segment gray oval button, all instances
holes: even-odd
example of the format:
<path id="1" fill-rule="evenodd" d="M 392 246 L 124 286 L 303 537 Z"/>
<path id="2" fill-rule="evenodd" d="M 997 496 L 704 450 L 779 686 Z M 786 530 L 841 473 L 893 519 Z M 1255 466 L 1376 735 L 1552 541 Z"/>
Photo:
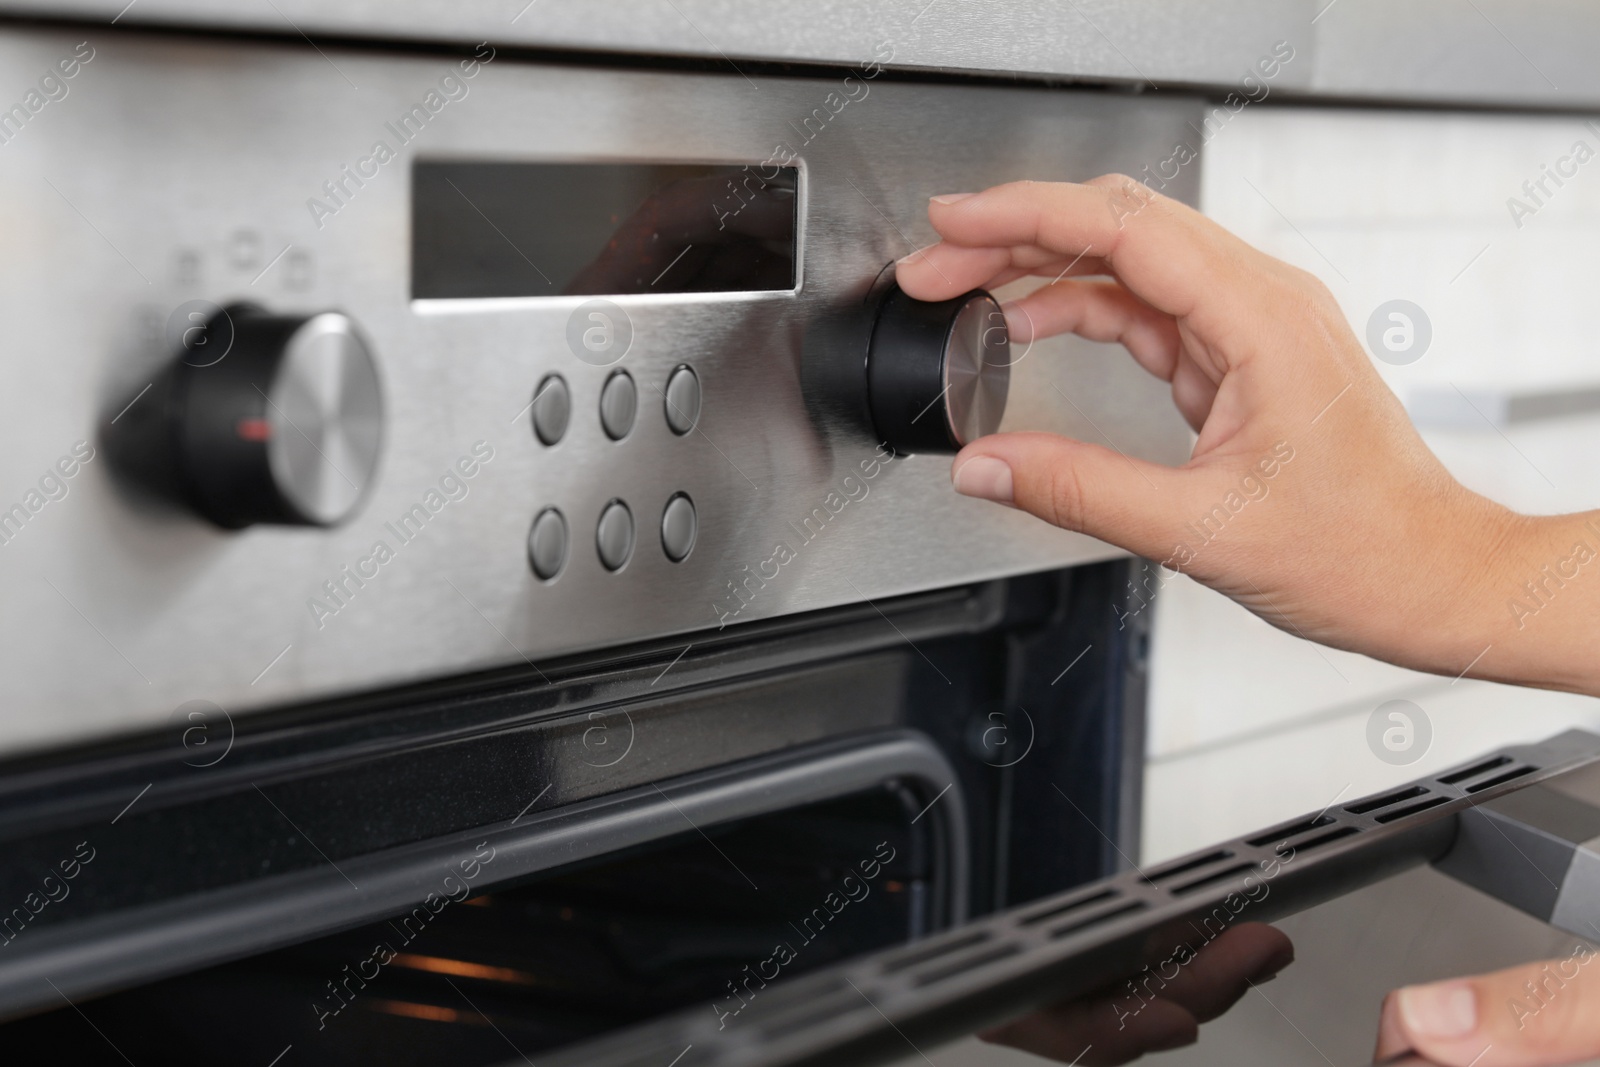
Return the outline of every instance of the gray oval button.
<path id="1" fill-rule="evenodd" d="M 534 573 L 542 580 L 549 581 L 559 573 L 565 563 L 568 547 L 568 534 L 567 525 L 561 512 L 554 508 L 546 508 L 536 516 L 528 535 L 528 557 Z"/>
<path id="2" fill-rule="evenodd" d="M 603 507 L 597 526 L 596 543 L 599 559 L 608 570 L 616 571 L 626 564 L 633 550 L 635 533 L 634 521 L 627 505 L 619 500 L 613 500 Z"/>
<path id="3" fill-rule="evenodd" d="M 571 405 L 570 394 L 567 384 L 561 376 L 552 374 L 541 380 L 535 394 L 532 406 L 532 421 L 536 435 L 541 442 L 548 446 L 556 444 L 564 435 L 569 425 Z"/>
<path id="4" fill-rule="evenodd" d="M 624 371 L 616 371 L 607 380 L 601 393 L 600 412 L 602 425 L 607 435 L 614 440 L 622 440 L 631 430 L 635 420 L 637 405 L 636 385 L 630 375 Z"/>
<path id="5" fill-rule="evenodd" d="M 689 555 L 695 544 L 697 533 L 697 515 L 691 499 L 685 493 L 676 493 L 668 502 L 661 519 L 661 538 L 664 552 L 671 561 L 680 562 Z"/>
<path id="6" fill-rule="evenodd" d="M 670 429 L 680 436 L 689 433 L 697 423 L 701 410 L 701 388 L 696 373 L 687 365 L 680 365 L 670 375 L 665 393 L 665 416 Z"/>

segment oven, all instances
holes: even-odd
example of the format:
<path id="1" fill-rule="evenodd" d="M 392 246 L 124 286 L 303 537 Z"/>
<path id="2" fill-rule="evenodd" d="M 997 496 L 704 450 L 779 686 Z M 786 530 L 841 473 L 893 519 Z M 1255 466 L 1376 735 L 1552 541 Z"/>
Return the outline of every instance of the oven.
<path id="1" fill-rule="evenodd" d="M 8 18 L 0 27 L 0 67 L 37 74 L 0 121 L 0 184 L 11 222 L 1 300 L 11 341 L 0 441 L 5 704 L 0 773 L 0 1030 L 9 1046 L 92 1062 L 481 1064 L 542 1055 L 692 1006 L 732 1022 L 775 994 L 767 987 L 1115 872 L 1137 854 L 1150 572 L 1107 546 L 949 491 L 948 453 L 994 427 L 1056 429 L 1152 460 L 1181 461 L 1190 435 L 1143 372 L 1082 341 L 1011 345 L 989 294 L 918 307 L 894 288 L 892 261 L 929 240 L 926 197 L 1014 177 L 1081 179 L 1166 158 L 1200 106 L 1188 98 L 918 76 L 891 69 L 911 27 L 889 27 L 848 64 L 719 66 L 507 43 L 261 32 L 155 5 L 125 18 Z M 1199 177 L 1189 169 L 1166 190 L 1192 201 Z"/>
<path id="2" fill-rule="evenodd" d="M 1014 345 L 996 311 L 1011 289 L 919 306 L 895 288 L 893 261 L 932 240 L 925 199 L 1012 179 L 1077 180 L 1120 170 L 1196 204 L 1207 143 L 1246 96 L 1572 107 L 1596 98 L 1584 67 L 1537 80 L 1493 38 L 1395 22 L 1374 5 L 1172 4 L 1057 7 L 911 3 L 750 9 L 704 0 L 476 4 L 323 0 L 0 0 L 0 306 L 8 337 L 0 435 L 0 1040 L 15 1054 L 79 1063 L 793 1065 L 886 1063 L 1058 997 L 1115 987 L 1238 921 L 1282 919 L 1401 872 L 1390 897 L 1418 908 L 1449 876 L 1567 931 L 1593 927 L 1600 835 L 1599 740 L 1579 732 L 1498 753 L 1136 872 L 1153 566 L 948 488 L 948 453 L 994 428 L 1052 430 L 1155 462 L 1182 463 L 1193 439 L 1158 383 L 1109 347 L 1066 338 Z M 1326 920 L 1342 953 L 1359 909 Z"/>

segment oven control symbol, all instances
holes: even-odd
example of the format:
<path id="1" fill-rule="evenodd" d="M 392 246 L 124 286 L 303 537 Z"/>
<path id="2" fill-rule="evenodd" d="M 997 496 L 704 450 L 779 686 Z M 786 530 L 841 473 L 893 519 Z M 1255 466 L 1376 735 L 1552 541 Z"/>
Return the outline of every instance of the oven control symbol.
<path id="1" fill-rule="evenodd" d="M 204 334 L 230 342 L 220 356 L 197 359 L 184 347 L 148 390 L 151 395 L 127 406 L 105 429 L 104 439 L 118 468 L 154 490 L 176 498 L 220 526 L 237 529 L 256 523 L 333 526 L 352 515 L 373 482 L 382 440 L 383 410 L 377 368 L 369 347 L 349 317 L 333 310 L 309 315 L 275 315 L 253 305 L 237 305 L 218 312 L 227 324 L 206 328 Z"/>
<path id="2" fill-rule="evenodd" d="M 998 301 L 986 291 L 976 290 L 943 302 L 914 301 L 895 285 L 880 304 L 867 358 L 868 400 L 878 438 L 903 451 L 956 451 L 971 441 L 996 431 L 1006 406 L 1011 364 L 1009 332 Z"/>

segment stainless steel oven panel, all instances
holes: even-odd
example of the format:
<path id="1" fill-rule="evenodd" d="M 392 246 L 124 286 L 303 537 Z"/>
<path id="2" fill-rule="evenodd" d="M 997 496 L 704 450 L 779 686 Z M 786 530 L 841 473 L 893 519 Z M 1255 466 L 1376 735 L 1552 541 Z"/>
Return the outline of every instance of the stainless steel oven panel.
<path id="1" fill-rule="evenodd" d="M 80 440 L 100 449 L 0 550 L 4 751 L 163 724 L 188 700 L 213 700 L 230 714 L 267 705 L 838 604 L 1109 557 L 1108 546 L 951 493 L 945 456 L 897 458 L 866 479 L 876 448 L 866 428 L 806 391 L 818 365 L 853 365 L 866 338 L 856 324 L 868 286 L 890 260 L 931 239 L 925 198 L 1014 178 L 1082 178 L 1166 160 L 1199 110 L 1185 99 L 877 81 L 800 150 L 804 276 L 798 292 L 619 299 L 636 332 L 624 366 L 641 386 L 637 428 L 620 443 L 602 434 L 596 406 L 608 369 L 584 364 L 566 348 L 567 321 L 582 298 L 413 303 L 409 298 L 409 166 L 412 158 L 765 161 L 837 87 L 837 79 L 773 79 L 538 65 L 497 57 L 319 228 L 306 202 L 389 134 L 385 125 L 437 87 L 459 59 L 101 32 L 0 34 L 7 101 L 90 36 L 94 58 L 0 150 L 7 386 L 0 400 L 0 511 L 22 500 Z M 388 416 L 376 484 L 356 517 L 333 531 L 260 526 L 232 534 L 162 507 L 111 477 L 97 433 L 170 356 L 161 340 L 169 314 L 190 299 L 256 301 L 275 311 L 345 310 L 372 343 Z M 1042 342 L 1014 368 L 1012 426 L 1057 429 L 1159 461 L 1181 462 L 1191 438 L 1157 383 L 1110 346 Z M 403 545 L 389 529 L 482 441 L 494 452 L 466 488 Z M 565 512 L 572 540 L 566 569 L 548 584 L 530 573 L 525 542 L 535 513 L 552 504 Z M 556 371 L 572 385 L 572 428 L 555 448 L 536 441 L 526 412 L 537 381 Z M 610 499 L 627 501 L 639 526 L 632 560 L 612 574 L 595 557 L 596 517 Z M 667 428 L 659 389 L 679 363 L 695 367 L 705 392 L 699 429 L 681 438 Z M 682 491 L 698 508 L 699 538 L 686 561 L 669 562 L 658 533 L 664 505 Z M 323 590 L 381 541 L 394 556 L 337 605 Z M 751 579 L 783 542 L 794 553 L 769 580 Z M 1192 163 L 1169 190 L 1192 200 L 1198 180 Z"/>

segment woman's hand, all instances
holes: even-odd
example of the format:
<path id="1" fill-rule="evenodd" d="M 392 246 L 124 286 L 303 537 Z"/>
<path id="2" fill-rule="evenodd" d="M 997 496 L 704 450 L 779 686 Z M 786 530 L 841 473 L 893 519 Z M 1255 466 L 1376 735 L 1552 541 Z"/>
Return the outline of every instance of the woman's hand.
<path id="1" fill-rule="evenodd" d="M 1251 986 L 1268 980 L 1293 961 L 1293 946 L 1285 935 L 1262 923 L 1243 923 L 1226 931 L 1181 963 L 1162 968 L 1157 960 L 1139 979 L 1096 996 L 1058 1003 L 980 1035 L 984 1040 L 1004 1044 L 1080 1067 L 1104 1067 L 1126 1063 L 1148 1053 L 1176 1048 L 1196 1041 L 1199 1024 L 1212 1020 L 1232 1007 Z M 1164 974 L 1175 967 L 1176 975 Z"/>
<path id="2" fill-rule="evenodd" d="M 1579 945 L 1572 954 L 1562 959 L 1524 965 L 1486 975 L 1400 989 L 1385 998 L 1376 1056 L 1381 1060 L 1409 1051 L 1445 1067 L 1552 1067 L 1600 1057 L 1600 967 L 1594 967 L 1598 955 L 1586 945 Z"/>
<path id="3" fill-rule="evenodd" d="M 1462 487 L 1427 449 L 1348 326 L 1332 295 L 1316 278 L 1251 248 L 1200 214 L 1125 177 L 1109 176 L 1083 184 L 1018 182 L 976 194 L 934 197 L 928 215 L 943 241 L 900 260 L 897 281 L 912 297 L 935 300 L 1033 275 L 1057 279 L 1006 309 L 1015 341 L 1065 332 L 1122 344 L 1147 371 L 1171 383 L 1174 404 L 1199 434 L 1191 459 L 1176 470 L 1043 432 L 999 434 L 971 443 L 955 458 L 951 474 L 957 491 L 1014 505 L 1054 524 L 1111 542 L 1214 587 L 1286 631 L 1436 674 L 1472 675 L 1600 693 L 1600 658 L 1587 653 L 1600 633 L 1600 577 L 1569 582 L 1532 615 L 1517 615 L 1508 602 L 1585 537 L 1600 551 L 1600 522 L 1590 532 L 1583 517 L 1524 518 Z"/>

